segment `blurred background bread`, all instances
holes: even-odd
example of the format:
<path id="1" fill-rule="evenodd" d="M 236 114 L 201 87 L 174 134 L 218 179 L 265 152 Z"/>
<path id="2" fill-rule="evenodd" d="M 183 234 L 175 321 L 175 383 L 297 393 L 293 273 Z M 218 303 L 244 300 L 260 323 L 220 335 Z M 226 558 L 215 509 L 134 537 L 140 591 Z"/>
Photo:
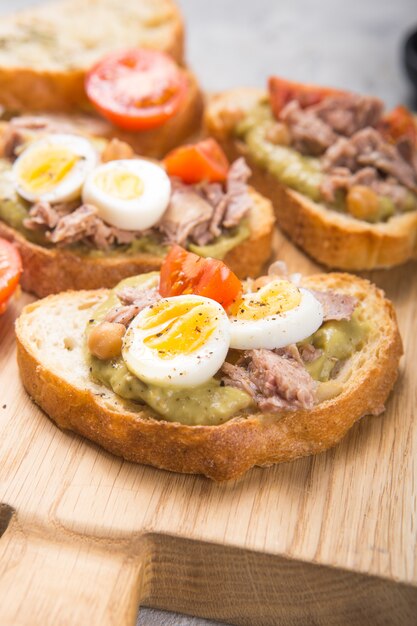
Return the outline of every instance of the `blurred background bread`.
<path id="1" fill-rule="evenodd" d="M 88 104 L 84 89 L 84 73 L 106 53 L 116 49 L 141 46 L 154 48 L 169 53 L 179 62 L 183 62 L 184 31 L 180 10 L 172 0 L 62 0 L 58 0 L 4 16 L 0 22 L 0 106 L 13 111 L 69 111 L 75 108 L 85 108 Z M 6 9 L 12 9 L 12 2 Z"/>

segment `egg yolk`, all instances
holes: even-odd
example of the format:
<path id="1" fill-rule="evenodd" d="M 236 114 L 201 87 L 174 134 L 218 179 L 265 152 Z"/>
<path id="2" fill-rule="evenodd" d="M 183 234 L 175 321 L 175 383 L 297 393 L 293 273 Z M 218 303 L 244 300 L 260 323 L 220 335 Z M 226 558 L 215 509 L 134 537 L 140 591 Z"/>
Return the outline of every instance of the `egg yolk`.
<path id="1" fill-rule="evenodd" d="M 218 312 L 205 303 L 175 303 L 163 301 L 159 304 L 155 305 L 142 322 L 141 329 L 150 331 L 143 343 L 148 347 L 157 351 L 160 358 L 173 358 L 178 355 L 187 355 L 193 353 L 204 345 L 213 333 Z"/>
<path id="2" fill-rule="evenodd" d="M 41 195 L 52 190 L 63 181 L 63 180 L 81 158 L 63 146 L 46 146 L 38 150 L 35 154 L 31 153 L 29 158 L 23 159 L 19 172 L 19 177 L 22 183 L 27 189 L 33 193 Z"/>
<path id="3" fill-rule="evenodd" d="M 263 287 L 257 292 L 244 295 L 234 306 L 231 312 L 232 316 L 244 320 L 257 320 L 275 315 L 279 315 L 296 307 L 301 303 L 301 294 L 298 288 L 291 282 L 284 280 L 274 280 Z"/>
<path id="4" fill-rule="evenodd" d="M 133 200 L 142 194 L 144 190 L 144 184 L 141 178 L 135 174 L 126 170 L 115 168 L 98 172 L 95 177 L 95 182 L 98 188 L 102 190 L 107 195 L 122 200 Z"/>

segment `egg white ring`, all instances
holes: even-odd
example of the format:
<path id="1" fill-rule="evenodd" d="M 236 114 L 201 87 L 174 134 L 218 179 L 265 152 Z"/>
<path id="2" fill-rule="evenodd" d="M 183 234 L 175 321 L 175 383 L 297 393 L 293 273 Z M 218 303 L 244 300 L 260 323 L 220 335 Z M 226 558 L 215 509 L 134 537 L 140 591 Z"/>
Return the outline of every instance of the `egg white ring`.
<path id="1" fill-rule="evenodd" d="M 81 196 L 81 190 L 87 176 L 96 166 L 98 162 L 98 155 L 96 150 L 89 140 L 81 136 L 69 134 L 57 134 L 49 135 L 33 142 L 23 151 L 13 164 L 12 171 L 13 182 L 16 190 L 19 195 L 30 202 L 44 201 L 52 203 L 72 201 Z M 62 145 L 81 158 L 54 189 L 46 193 L 38 195 L 27 189 L 21 181 L 19 173 L 27 160 L 31 159 L 36 160 L 36 153 L 48 145 L 52 146 L 57 145 Z"/>
<path id="2" fill-rule="evenodd" d="M 283 348 L 293 343 L 297 343 L 308 337 L 317 330 L 323 324 L 323 307 L 310 291 L 299 287 L 301 294 L 301 301 L 296 307 L 280 314 L 268 316 L 258 320 L 245 320 L 234 317 L 230 318 L 231 325 L 230 336 L 230 348 L 245 350 L 262 348 L 269 349 Z"/>
<path id="3" fill-rule="evenodd" d="M 82 196 L 84 202 L 93 204 L 97 207 L 99 216 L 108 223 L 120 229 L 135 231 L 142 231 L 152 227 L 158 222 L 168 207 L 171 194 L 171 181 L 163 168 L 153 162 L 142 159 L 121 159 L 102 164 L 87 177 L 83 189 Z M 143 192 L 137 197 L 129 200 L 125 200 L 112 196 L 101 189 L 95 181 L 97 175 L 104 172 L 114 170 L 116 167 L 140 177 L 143 183 Z"/>
<path id="4" fill-rule="evenodd" d="M 213 300 L 203 297 L 191 295 L 173 297 L 163 299 L 167 302 L 183 300 L 181 301 L 211 304 L 213 311 L 213 317 L 217 317 L 215 328 L 205 344 L 189 355 L 181 355 L 168 359 L 159 358 L 157 350 L 150 348 L 144 344 L 144 339 L 151 334 L 155 334 L 165 327 L 168 323 L 144 332 L 140 327 L 142 319 L 148 315 L 152 305 L 145 308 L 132 320 L 123 340 L 122 355 L 127 367 L 131 373 L 144 382 L 150 384 L 156 384 L 162 387 L 177 388 L 192 388 L 203 384 L 212 378 L 222 366 L 228 353 L 230 340 L 230 322 L 222 306 Z"/>

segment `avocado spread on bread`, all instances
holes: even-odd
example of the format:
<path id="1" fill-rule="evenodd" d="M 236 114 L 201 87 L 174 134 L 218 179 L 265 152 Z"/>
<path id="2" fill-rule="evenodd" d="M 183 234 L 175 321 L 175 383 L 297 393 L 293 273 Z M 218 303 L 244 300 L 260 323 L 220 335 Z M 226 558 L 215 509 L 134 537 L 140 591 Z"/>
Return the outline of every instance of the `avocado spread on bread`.
<path id="1" fill-rule="evenodd" d="M 260 102 L 235 128 L 235 135 L 244 142 L 249 155 L 259 166 L 265 169 L 284 185 L 332 209 L 372 223 L 384 222 L 396 214 L 417 210 L 417 183 L 413 185 L 411 167 L 406 162 L 402 163 L 400 155 L 391 154 L 393 146 L 388 148 L 382 147 L 388 154 L 383 153 L 384 163 L 381 157 L 381 167 L 388 168 L 389 175 L 373 167 L 350 164 L 351 172 L 347 166 L 349 162 L 342 152 L 343 146 L 342 141 L 346 142 L 346 155 L 352 149 L 347 143 L 351 139 L 339 139 L 341 157 L 335 157 L 335 143 L 330 146 L 326 152 L 318 154 L 306 141 L 304 150 L 299 149 L 300 144 L 291 139 L 291 124 L 286 121 L 277 121 L 274 117 L 269 103 L 265 100 Z M 375 142 L 374 152 L 380 149 L 376 144 L 380 140 L 376 129 L 370 127 L 359 132 L 363 135 L 357 140 L 363 142 L 366 150 L 371 150 L 372 142 Z M 337 158 L 343 165 L 338 168 L 331 162 Z M 413 177 L 417 180 L 417 171 Z M 299 126 L 295 129 L 300 132 Z"/>
<path id="2" fill-rule="evenodd" d="M 124 360 L 122 354 L 112 358 L 99 358 L 91 353 L 88 348 L 88 339 L 91 331 L 109 317 L 109 312 L 122 309 L 123 301 L 119 296 L 123 290 L 135 289 L 144 290 L 157 288 L 159 280 L 157 272 L 125 279 L 112 290 L 106 299 L 95 311 L 87 326 L 85 354 L 91 377 L 109 387 L 120 397 L 138 402 L 141 405 L 146 404 L 154 410 L 155 417 L 190 425 L 214 425 L 224 423 L 238 413 L 254 407 L 253 397 L 243 389 L 232 386 L 218 374 L 202 385 L 189 388 L 173 388 L 146 383 L 131 373 Z M 304 368 L 315 382 L 319 401 L 338 395 L 342 390 L 342 385 L 333 379 L 339 368 L 358 350 L 362 348 L 370 328 L 361 318 L 360 307 L 357 307 L 348 320 L 325 321 L 319 329 L 309 338 L 294 346 L 299 361 L 297 367 Z M 233 368 L 237 358 L 236 350 L 231 350 L 226 359 Z M 289 352 L 283 356 L 293 359 L 293 354 Z"/>
<path id="3" fill-rule="evenodd" d="M 86 357 L 90 365 L 91 376 L 112 389 L 118 395 L 126 399 L 134 400 L 149 406 L 163 419 L 192 425 L 203 424 L 219 424 L 226 421 L 252 404 L 251 396 L 238 389 L 226 386 L 222 386 L 220 380 L 213 379 L 199 387 L 188 390 L 179 390 L 160 387 L 154 385 L 146 384 L 130 373 L 121 355 L 111 360 L 101 360 L 94 356 L 86 349 Z M 109 311 L 120 302 L 116 294 L 122 287 L 137 287 L 146 282 L 153 276 L 157 279 L 159 273 L 152 273 L 125 279 L 111 291 L 109 297 L 95 312 L 94 319 L 89 322 L 87 333 L 95 325 L 101 322 Z"/>
<path id="4" fill-rule="evenodd" d="M 45 236 L 45 232 L 41 229 L 26 228 L 24 222 L 29 216 L 30 204 L 17 194 L 13 184 L 11 173 L 11 164 L 9 160 L 0 157 L 0 219 L 15 230 L 22 234 L 27 240 L 35 244 L 50 248 L 54 246 Z M 167 252 L 168 248 L 159 233 L 151 232 L 147 234 L 136 236 L 127 244 L 115 244 L 103 249 L 81 242 L 66 244 L 66 248 L 77 254 L 95 258 L 114 256 L 122 254 L 127 256 L 142 253 L 163 257 Z M 188 245 L 192 251 L 201 256 L 209 256 L 214 258 L 223 259 L 227 253 L 249 237 L 250 229 L 246 219 L 242 219 L 235 227 L 225 231 L 209 243 L 202 245 L 192 244 Z"/>

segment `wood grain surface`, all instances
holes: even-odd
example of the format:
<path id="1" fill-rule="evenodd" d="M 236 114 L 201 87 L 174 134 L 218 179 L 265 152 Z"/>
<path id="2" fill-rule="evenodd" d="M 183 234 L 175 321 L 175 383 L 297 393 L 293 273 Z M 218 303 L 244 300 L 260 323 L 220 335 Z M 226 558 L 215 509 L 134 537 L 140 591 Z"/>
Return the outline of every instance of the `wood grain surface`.
<path id="1" fill-rule="evenodd" d="M 383 416 L 363 418 L 338 447 L 321 455 L 266 469 L 254 469 L 239 481 L 217 485 L 201 477 L 179 475 L 121 461 L 76 435 L 60 431 L 29 399 L 19 383 L 13 335 L 13 320 L 30 297 L 21 294 L 0 321 L 0 532 L 0 600 L 0 625 L 134 625 L 139 603 L 250 626 L 324 624 L 415 624 L 417 612 L 416 494 L 417 422 L 415 418 L 417 393 L 417 275 L 415 263 L 389 272 L 374 272 L 372 278 L 395 302 L 405 346 L 401 375 Z M 314 272 L 318 269 L 279 234 L 275 242 L 275 257 L 284 258 L 292 271 Z"/>

